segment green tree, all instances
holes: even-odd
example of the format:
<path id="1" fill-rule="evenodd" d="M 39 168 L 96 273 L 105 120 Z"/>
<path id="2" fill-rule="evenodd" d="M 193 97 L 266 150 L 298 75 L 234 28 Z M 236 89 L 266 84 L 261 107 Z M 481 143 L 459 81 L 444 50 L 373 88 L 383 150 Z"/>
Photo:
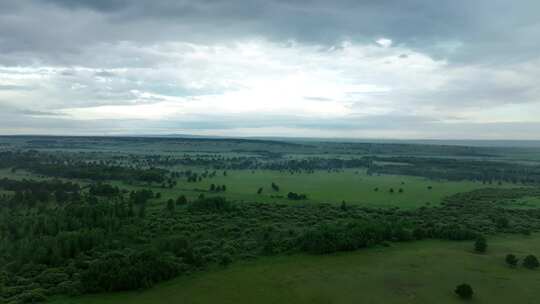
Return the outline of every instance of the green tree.
<path id="1" fill-rule="evenodd" d="M 487 248 L 487 243 L 485 238 L 484 237 L 481 237 L 477 238 L 474 244 L 474 248 L 476 252 L 481 253 L 482 253 L 486 252 Z"/>
<path id="2" fill-rule="evenodd" d="M 464 283 L 457 286 L 454 291 L 460 298 L 464 299 L 468 299 L 472 298 L 473 294 L 474 293 L 472 287 L 468 284 Z"/>
<path id="3" fill-rule="evenodd" d="M 513 267 L 517 266 L 519 259 L 513 254 L 507 254 L 505 258 L 506 263 L 510 266 Z"/>
<path id="4" fill-rule="evenodd" d="M 522 263 L 522 264 L 525 268 L 532 269 L 538 268 L 540 265 L 540 264 L 536 256 L 532 255 L 529 255 L 525 257 Z"/>

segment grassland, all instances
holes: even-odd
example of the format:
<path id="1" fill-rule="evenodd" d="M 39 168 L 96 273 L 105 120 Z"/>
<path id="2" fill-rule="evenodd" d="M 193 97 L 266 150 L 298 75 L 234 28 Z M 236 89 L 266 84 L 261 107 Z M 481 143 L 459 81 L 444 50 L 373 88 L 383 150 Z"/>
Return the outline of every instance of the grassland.
<path id="1" fill-rule="evenodd" d="M 326 256 L 296 255 L 264 258 L 181 278 L 159 285 L 149 291 L 85 296 L 78 298 L 61 298 L 52 302 L 58 304 L 131 303 L 139 304 L 156 303 L 339 303 L 457 303 L 461 302 L 453 292 L 453 288 L 464 281 L 472 285 L 475 293 L 472 303 L 538 303 L 540 291 L 537 287 L 540 280 L 540 271 L 508 267 L 504 262 L 504 257 L 508 252 L 521 256 L 540 253 L 540 235 L 527 236 L 501 236 L 488 241 L 489 246 L 486 254 L 472 253 L 472 244 L 468 242 L 426 241 L 402 244 Z"/>
<path id="2" fill-rule="evenodd" d="M 308 202 L 340 203 L 344 200 L 349 204 L 355 204 L 376 207 L 387 207 L 414 208 L 426 205 L 437 205 L 445 197 L 457 193 L 488 187 L 480 182 L 464 181 L 457 182 L 447 181 L 437 181 L 419 177 L 388 175 L 377 175 L 369 176 L 362 170 L 348 170 L 337 172 L 316 171 L 315 173 L 298 173 L 292 174 L 285 172 L 261 170 L 252 171 L 248 170 L 238 170 L 236 171 L 228 171 L 226 176 L 220 173 L 216 177 L 205 179 L 196 183 L 187 183 L 182 178 L 174 189 L 164 189 L 157 187 L 153 190 L 162 192 L 163 199 L 174 198 L 183 195 L 193 198 L 201 194 L 210 195 L 207 191 L 212 183 L 227 186 L 227 193 L 218 193 L 236 201 L 253 201 L 262 202 L 287 201 L 286 195 L 290 191 L 298 193 L 304 193 L 308 195 Z M 273 181 L 281 188 L 279 192 L 273 191 L 270 186 Z M 508 187 L 507 183 L 500 186 L 494 184 L 489 187 Z M 120 186 L 129 188 L 130 186 L 124 183 L 115 183 Z M 258 195 L 257 191 L 260 187 L 264 188 L 262 194 Z M 400 187 L 404 192 L 399 193 Z M 390 192 L 391 187 L 395 192 Z"/>
<path id="3" fill-rule="evenodd" d="M 308 197 L 307 202 L 320 203 L 340 203 L 345 200 L 347 204 L 363 205 L 373 207 L 399 207 L 404 209 L 430 205 L 438 205 L 444 197 L 457 193 L 488 187 L 511 187 L 511 184 L 493 185 L 485 185 L 480 182 L 432 180 L 420 177 L 393 175 L 367 175 L 364 170 L 346 170 L 338 172 L 317 171 L 313 173 L 299 173 L 291 174 L 287 172 L 264 170 L 235 170 L 227 172 L 227 176 L 223 175 L 221 171 L 215 177 L 203 179 L 201 182 L 189 183 L 182 179 L 177 179 L 178 185 L 171 189 L 163 188 L 158 185 L 133 185 L 120 181 L 111 181 L 110 183 L 129 190 L 152 188 L 156 192 L 162 193 L 162 201 L 184 195 L 192 199 L 196 198 L 202 193 L 208 196 L 217 195 L 224 195 L 232 200 L 239 201 L 273 202 L 288 201 L 286 197 L 288 192 L 305 193 Z M 5 169 L 0 171 L 0 178 L 42 180 L 47 178 L 21 170 L 15 172 Z M 224 193 L 214 194 L 208 191 L 212 183 L 218 185 L 226 185 L 228 190 Z M 271 186 L 272 181 L 281 187 L 279 192 L 273 191 Z M 533 205 L 540 205 L 533 202 L 524 202 L 524 206 Z M 262 187 L 264 192 L 257 194 L 257 190 Z M 78 181 L 84 185 L 90 181 Z M 395 190 L 392 194 L 389 189 Z M 404 192 L 399 192 L 400 187 Z"/>

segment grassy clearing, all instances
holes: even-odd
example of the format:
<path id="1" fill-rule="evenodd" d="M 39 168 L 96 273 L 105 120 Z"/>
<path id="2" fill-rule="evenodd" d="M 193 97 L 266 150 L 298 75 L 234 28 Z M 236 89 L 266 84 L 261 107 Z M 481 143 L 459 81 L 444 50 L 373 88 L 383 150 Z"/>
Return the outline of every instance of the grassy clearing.
<path id="1" fill-rule="evenodd" d="M 284 172 L 258 170 L 254 171 L 247 170 L 229 171 L 226 177 L 220 173 L 215 177 L 195 183 L 187 183 L 182 178 L 174 189 L 166 189 L 156 188 L 155 191 L 162 192 L 164 199 L 173 198 L 183 194 L 193 198 L 202 193 L 206 195 L 213 195 L 205 192 L 213 184 L 227 186 L 227 192 L 218 194 L 239 201 L 256 201 L 263 202 L 288 201 L 286 196 L 289 191 L 308 194 L 308 202 L 320 202 L 339 203 L 344 200 L 350 204 L 359 204 L 368 206 L 385 207 L 397 206 L 401 208 L 415 208 L 429 204 L 436 205 L 445 197 L 460 192 L 464 192 L 487 187 L 506 187 L 510 185 L 484 185 L 478 182 L 464 181 L 459 182 L 437 181 L 419 177 L 387 175 L 369 176 L 362 170 L 349 170 L 342 172 L 334 172 L 318 171 L 312 174 L 305 173 L 292 175 Z M 280 191 L 276 192 L 271 189 L 272 181 L 279 185 Z M 261 186 L 264 190 L 260 196 L 256 192 Z M 399 193 L 399 188 L 403 188 L 403 193 Z M 394 193 L 390 193 L 390 188 L 394 189 Z M 378 187 L 378 191 L 373 190 Z M 432 187 L 431 191 L 428 186 Z"/>
<path id="2" fill-rule="evenodd" d="M 540 279 L 540 270 L 528 270 L 521 267 L 513 269 L 505 265 L 504 256 L 508 253 L 513 253 L 521 257 L 529 253 L 540 254 L 540 235 L 528 236 L 505 236 L 488 240 L 489 248 L 486 254 L 472 253 L 472 244 L 468 242 L 426 241 L 395 245 L 388 248 L 377 248 L 327 256 L 297 255 L 265 258 L 253 261 L 234 264 L 228 268 L 213 270 L 188 277 L 183 277 L 157 286 L 147 291 L 86 296 L 78 298 L 58 298 L 54 303 L 61 304 L 136 303 L 300 303 L 461 303 L 452 291 L 456 285 L 465 282 L 472 284 L 475 294 L 472 303 L 537 303 L 540 293 L 538 286 Z"/>

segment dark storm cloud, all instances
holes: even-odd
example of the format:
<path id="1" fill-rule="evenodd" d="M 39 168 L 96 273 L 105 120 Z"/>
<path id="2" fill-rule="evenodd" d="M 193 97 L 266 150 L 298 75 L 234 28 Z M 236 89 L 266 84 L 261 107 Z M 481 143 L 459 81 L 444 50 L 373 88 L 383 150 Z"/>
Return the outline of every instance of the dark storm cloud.
<path id="1" fill-rule="evenodd" d="M 86 1 L 82 0 L 24 0 L 13 4 L 3 4 L 6 8 L 0 15 L 0 49 L 4 52 L 22 52 L 37 53 L 43 59 L 62 61 L 59 51 L 69 58 L 89 44 L 103 42 L 113 42 L 125 40 L 143 43 L 177 39 L 214 41 L 259 36 L 279 40 L 293 39 L 304 43 L 333 44 L 346 38 L 358 41 L 369 41 L 381 36 L 439 58 L 448 58 L 457 62 L 479 61 L 497 63 L 503 60 L 523 60 L 538 55 L 540 30 L 540 2 L 535 0 L 519 1 L 488 0 L 466 1 L 393 0 L 371 1 L 343 0 L 331 1 L 321 0 L 299 1 L 268 0 L 242 1 L 238 0 L 220 1 L 203 0 L 193 1 L 182 0 L 178 1 L 170 0 L 153 1 L 137 0 Z M 2 58 L 7 63 L 9 58 Z"/>

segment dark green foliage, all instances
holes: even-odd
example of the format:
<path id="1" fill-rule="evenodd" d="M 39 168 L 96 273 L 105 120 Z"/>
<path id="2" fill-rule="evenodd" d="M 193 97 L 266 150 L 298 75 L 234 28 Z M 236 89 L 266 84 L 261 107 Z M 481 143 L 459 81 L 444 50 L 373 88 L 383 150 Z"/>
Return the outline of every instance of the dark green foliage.
<path id="1" fill-rule="evenodd" d="M 348 251 L 371 246 L 382 242 L 391 240 L 398 241 L 407 241 L 412 240 L 412 234 L 402 226 L 383 222 L 350 222 L 352 223 L 337 225 L 322 225 L 310 230 L 302 236 L 300 241 L 302 250 L 313 253 L 323 254 L 341 251 Z"/>
<path id="2" fill-rule="evenodd" d="M 232 259 L 230 255 L 226 253 L 220 257 L 220 262 L 219 260 L 220 265 L 225 266 L 229 265 L 232 261 Z"/>
<path id="3" fill-rule="evenodd" d="M 112 252 L 99 259 L 91 262 L 87 271 L 84 272 L 81 279 L 82 284 L 86 292 L 96 292 L 111 291 L 130 290 L 150 287 L 157 282 L 169 279 L 176 276 L 182 269 L 182 265 L 178 263 L 175 259 L 169 256 L 160 254 L 156 251 L 150 250 L 139 252 Z"/>
<path id="4" fill-rule="evenodd" d="M 226 186 L 224 185 L 219 185 L 211 184 L 209 190 L 211 192 L 225 192 L 226 190 Z"/>
<path id="5" fill-rule="evenodd" d="M 154 197 L 154 195 L 153 191 L 144 189 L 145 190 L 141 190 L 135 191 L 130 192 L 130 200 L 136 204 L 143 204 Z"/>
<path id="6" fill-rule="evenodd" d="M 528 255 L 523 259 L 522 264 L 525 268 L 531 269 L 535 269 L 539 267 L 540 265 L 538 259 L 533 255 Z"/>
<path id="7" fill-rule="evenodd" d="M 108 184 L 98 183 L 90 186 L 89 193 L 92 195 L 98 196 L 111 197 L 118 196 L 120 192 L 118 187 L 115 187 Z"/>
<path id="8" fill-rule="evenodd" d="M 487 249 L 487 242 L 485 238 L 481 236 L 482 237 L 477 238 L 474 244 L 474 250 L 479 253 L 485 253 Z"/>
<path id="9" fill-rule="evenodd" d="M 183 195 L 182 195 L 177 198 L 176 203 L 178 205 L 186 205 L 187 203 L 187 198 Z"/>
<path id="10" fill-rule="evenodd" d="M 505 258 L 505 262 L 510 266 L 512 267 L 516 267 L 519 261 L 519 259 L 513 254 L 507 254 Z"/>
<path id="11" fill-rule="evenodd" d="M 31 290 L 25 291 L 22 293 L 16 296 L 11 299 L 13 303 L 38 303 L 47 301 L 47 298 L 45 294 L 47 292 L 43 289 L 38 288 Z"/>
<path id="12" fill-rule="evenodd" d="M 175 212 L 176 206 L 176 205 L 173 199 L 169 199 L 167 202 L 167 209 L 170 214 L 171 212 L 171 214 Z"/>
<path id="13" fill-rule="evenodd" d="M 294 192 L 290 192 L 287 194 L 287 198 L 290 200 L 305 200 L 307 199 L 307 195 L 305 194 L 299 194 Z"/>
<path id="14" fill-rule="evenodd" d="M 465 283 L 457 286 L 454 291 L 461 299 L 471 299 L 474 293 L 472 288 L 469 284 L 465 284 Z"/>
<path id="15" fill-rule="evenodd" d="M 507 218 L 503 217 L 497 217 L 495 221 L 496 226 L 500 229 L 508 228 L 509 226 L 509 222 Z"/>
<path id="16" fill-rule="evenodd" d="M 191 202 L 188 206 L 188 210 L 193 211 L 206 211 L 219 212 L 230 211 L 234 209 L 234 204 L 229 201 L 223 197 L 212 197 L 206 198 L 202 197 L 195 201 Z"/>

